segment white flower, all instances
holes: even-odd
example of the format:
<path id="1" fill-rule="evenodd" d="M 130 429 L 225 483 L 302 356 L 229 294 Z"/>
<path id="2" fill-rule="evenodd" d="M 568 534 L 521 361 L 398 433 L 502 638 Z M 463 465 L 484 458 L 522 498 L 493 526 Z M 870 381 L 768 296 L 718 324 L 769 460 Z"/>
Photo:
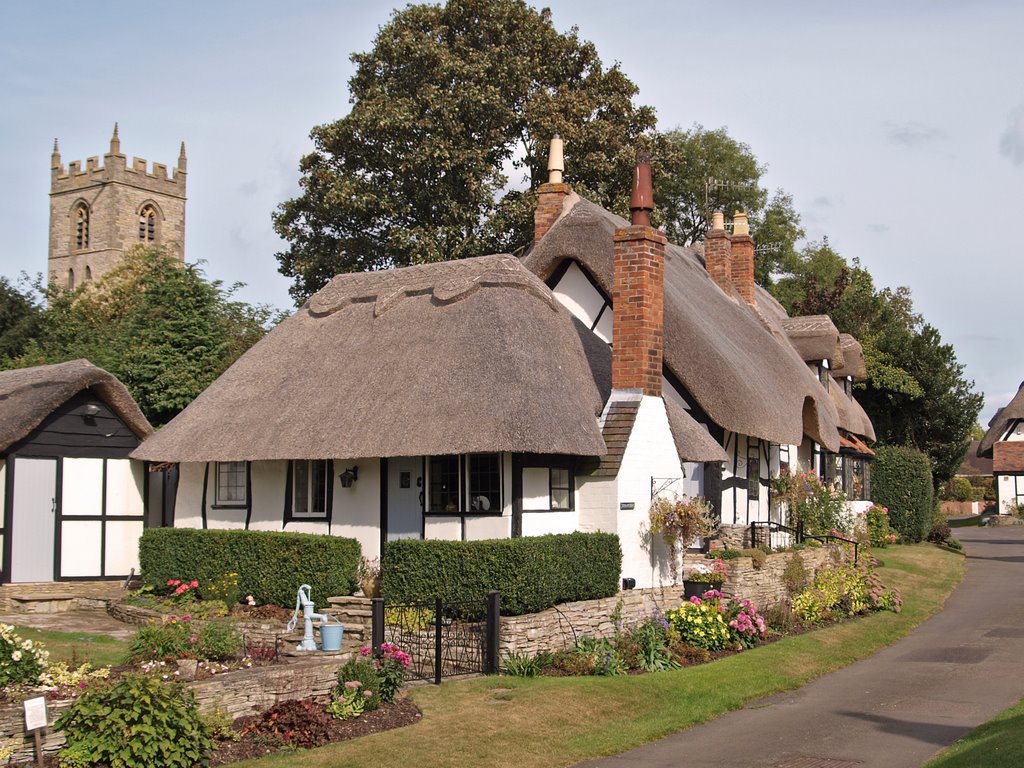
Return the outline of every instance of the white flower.
<path id="1" fill-rule="evenodd" d="M 17 650 L 11 654 L 12 661 L 20 661 L 22 656 L 21 651 Z"/>

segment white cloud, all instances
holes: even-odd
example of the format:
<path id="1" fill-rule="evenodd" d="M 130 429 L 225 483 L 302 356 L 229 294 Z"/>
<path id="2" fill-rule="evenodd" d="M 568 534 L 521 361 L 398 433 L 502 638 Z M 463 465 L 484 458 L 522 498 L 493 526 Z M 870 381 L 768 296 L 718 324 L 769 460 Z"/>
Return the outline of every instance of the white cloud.
<path id="1" fill-rule="evenodd" d="M 1024 165 L 1024 104 L 1015 110 L 1011 115 L 1009 124 L 1000 138 L 1000 152 L 1009 158 L 1016 165 Z"/>

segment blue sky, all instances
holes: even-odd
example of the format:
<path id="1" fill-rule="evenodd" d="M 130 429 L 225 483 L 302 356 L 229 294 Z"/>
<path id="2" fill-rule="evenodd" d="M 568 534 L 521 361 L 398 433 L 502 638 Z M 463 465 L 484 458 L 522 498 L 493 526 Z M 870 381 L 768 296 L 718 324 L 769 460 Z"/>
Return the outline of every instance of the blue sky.
<path id="1" fill-rule="evenodd" d="M 824 237 L 847 258 L 858 257 L 881 285 L 909 285 L 917 308 L 943 335 L 987 399 L 982 422 L 1011 397 L 1024 377 L 1024 348 L 1019 331 L 1024 281 L 1018 215 L 1024 184 L 1024 57 L 1018 39 L 1024 24 L 1024 4 L 1011 2 L 706 3 L 653 1 L 637 6 L 601 0 L 549 2 L 558 29 L 577 25 L 581 36 L 594 42 L 606 64 L 617 61 L 640 89 L 639 101 L 656 106 L 660 127 L 725 126 L 768 166 L 766 185 L 791 192 L 811 239 Z M 247 283 L 242 298 L 288 307 L 287 280 L 278 274 L 274 254 L 283 247 L 271 228 L 270 214 L 279 202 L 297 194 L 298 160 L 309 149 L 308 130 L 348 112 L 349 54 L 371 48 L 377 30 L 401 4 L 382 2 L 274 2 L 78 3 L 25 0 L 0 4 L 0 100 L 5 118 L 0 121 L 0 229 L 6 236 L 0 275 L 45 271 L 50 149 L 58 136 L 64 162 L 105 153 L 114 121 L 119 121 L 122 152 L 173 165 L 182 139 L 189 156 L 186 259 L 205 261 L 208 276 Z"/>

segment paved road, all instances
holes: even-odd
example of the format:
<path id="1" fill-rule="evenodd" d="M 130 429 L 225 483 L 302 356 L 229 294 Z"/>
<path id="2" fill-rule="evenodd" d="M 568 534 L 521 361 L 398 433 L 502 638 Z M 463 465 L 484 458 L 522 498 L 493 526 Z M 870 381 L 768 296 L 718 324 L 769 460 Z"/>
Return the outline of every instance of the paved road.
<path id="1" fill-rule="evenodd" d="M 581 764 L 580 768 L 660 768 L 668 766 L 730 768 L 917 768 L 956 739 L 1024 697 L 1024 527 L 956 529 L 968 553 L 967 574 L 942 611 L 899 642 L 862 661 L 820 679 L 799 690 L 762 699 L 708 723 L 615 757 Z"/>

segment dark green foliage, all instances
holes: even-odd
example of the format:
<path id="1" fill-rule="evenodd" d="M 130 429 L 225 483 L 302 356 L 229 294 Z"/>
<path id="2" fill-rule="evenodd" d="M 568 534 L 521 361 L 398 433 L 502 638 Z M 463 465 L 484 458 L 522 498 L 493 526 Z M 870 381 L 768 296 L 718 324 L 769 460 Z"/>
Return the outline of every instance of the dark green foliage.
<path id="1" fill-rule="evenodd" d="M 113 683 L 87 689 L 58 720 L 54 727 L 63 733 L 68 742 L 60 754 L 61 765 L 75 768 L 102 765 L 112 768 L 191 768 L 196 764 L 205 764 L 213 745 L 208 729 L 200 717 L 194 694 L 181 683 L 169 683 L 149 676 L 126 674 Z"/>
<path id="2" fill-rule="evenodd" d="M 943 485 L 940 497 L 944 500 L 963 502 L 971 501 L 974 497 L 974 489 L 970 481 L 965 477 L 954 477 Z"/>
<path id="3" fill-rule="evenodd" d="M 359 682 L 358 693 L 364 695 L 366 691 L 370 691 L 372 695 L 366 696 L 363 705 L 363 711 L 372 711 L 379 708 L 383 700 L 381 688 L 382 680 L 376 665 L 373 660 L 363 657 L 351 658 L 338 672 L 338 684 L 332 694 L 332 698 L 337 699 L 346 694 L 345 683 Z"/>
<path id="4" fill-rule="evenodd" d="M 143 532 L 139 546 L 143 583 L 164 591 L 169 579 L 196 579 L 202 584 L 228 573 L 238 573 L 240 594 L 253 596 L 258 604 L 274 604 L 286 607 L 294 607 L 298 586 L 309 583 L 314 603 L 323 604 L 329 596 L 350 595 L 357 585 L 355 574 L 361 552 L 357 540 L 343 537 L 296 533 L 235 530 L 207 530 L 184 528 L 152 528 Z"/>
<path id="5" fill-rule="evenodd" d="M 15 358 L 22 354 L 29 341 L 38 334 L 43 310 L 36 296 L 38 292 L 38 284 L 35 291 L 27 285 L 27 277 L 23 274 L 17 285 L 13 284 L 5 277 L 0 277 L 0 360 L 7 358 Z"/>
<path id="6" fill-rule="evenodd" d="M 618 538 L 614 533 L 574 533 L 501 540 L 466 541 L 397 540 L 386 544 L 382 566 L 382 595 L 387 602 L 402 603 L 422 601 L 431 602 L 438 596 L 451 599 L 480 599 L 493 589 L 501 592 L 502 612 L 508 616 L 540 611 L 559 603 L 613 596 L 618 592 L 622 555 Z"/>
<path id="7" fill-rule="evenodd" d="M 556 29 L 549 10 L 537 11 L 521 0 L 451 0 L 438 5 L 414 4 L 396 12 L 379 31 L 371 50 L 351 56 L 357 70 L 349 82 L 351 108 L 345 118 L 312 128 L 313 151 L 301 159 L 301 195 L 281 204 L 274 216 L 275 230 L 290 244 L 278 257 L 281 272 L 294 280 L 290 293 L 300 302 L 336 274 L 451 259 L 523 248 L 532 242 L 534 197 L 532 192 L 545 178 L 549 140 L 556 131 L 565 139 L 566 181 L 593 200 L 610 207 L 627 199 L 639 140 L 655 125 L 654 109 L 632 103 L 638 88 L 614 65 L 605 69 L 593 44 Z M 516 170 L 516 178 L 506 178 L 506 163 Z M 526 181 L 531 191 L 515 189 Z"/>
<path id="8" fill-rule="evenodd" d="M 6 367 L 25 367 L 84 358 L 120 378 L 153 425 L 167 423 L 264 334 L 272 312 L 265 306 L 254 307 L 231 298 L 239 285 L 225 287 L 218 281 L 207 281 L 198 265 L 184 264 L 162 249 L 139 247 L 128 252 L 120 264 L 96 282 L 87 282 L 75 291 L 54 290 L 48 297 L 48 306 L 34 322 L 32 339 L 6 349 L 5 337 L 0 335 L 0 361 Z"/>
<path id="9" fill-rule="evenodd" d="M 941 544 L 946 542 L 951 537 L 951 528 L 947 520 L 943 517 L 936 517 L 927 536 L 929 542 Z"/>
<path id="10" fill-rule="evenodd" d="M 931 466 L 927 456 L 920 451 L 902 446 L 883 445 L 878 447 L 877 456 L 872 468 L 872 502 L 888 508 L 890 524 L 900 535 L 903 541 L 908 543 L 921 541 L 928 533 L 933 517 L 932 483 Z"/>

